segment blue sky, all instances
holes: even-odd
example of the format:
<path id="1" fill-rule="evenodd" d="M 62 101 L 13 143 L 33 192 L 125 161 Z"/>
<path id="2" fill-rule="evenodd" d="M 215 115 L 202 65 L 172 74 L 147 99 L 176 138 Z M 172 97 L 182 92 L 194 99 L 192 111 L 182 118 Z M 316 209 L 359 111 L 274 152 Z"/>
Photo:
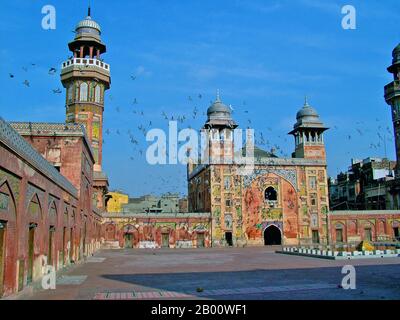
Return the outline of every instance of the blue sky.
<path id="1" fill-rule="evenodd" d="M 144 154 L 148 145 L 139 126 L 167 129 L 167 123 L 161 115 L 163 111 L 169 116 L 185 115 L 189 120 L 180 127 L 200 128 L 206 120 L 204 113 L 215 96 L 216 89 L 220 89 L 223 101 L 233 106 L 235 119 L 243 129 L 250 124 L 256 131 L 257 137 L 261 131 L 270 144 L 280 146 L 283 155 L 290 155 L 294 148 L 293 138 L 287 135 L 295 121 L 296 113 L 303 103 L 304 95 L 308 95 L 310 104 L 315 107 L 330 130 L 326 134 L 329 174 L 333 175 L 347 168 L 351 158 L 381 157 L 385 155 L 395 158 L 390 111 L 383 98 L 383 86 L 392 80 L 386 69 L 390 65 L 392 49 L 400 42 L 398 23 L 400 16 L 400 3 L 396 0 L 375 1 L 281 0 L 272 1 L 206 0 L 199 1 L 161 0 L 112 1 L 92 0 L 92 16 L 103 28 L 102 38 L 109 50 L 103 57 L 111 65 L 112 83 L 106 99 L 104 128 L 110 132 L 104 136 L 103 168 L 109 176 L 111 188 L 124 190 L 132 195 L 167 192 L 186 192 L 186 168 L 180 165 L 154 166 L 147 165 Z M 72 31 L 77 23 L 86 16 L 87 8 L 86 1 L 24 0 L 3 1 L 0 13 L 0 83 L 2 90 L 0 97 L 0 116 L 8 120 L 61 122 L 65 121 L 64 94 L 53 94 L 52 89 L 63 89 L 59 79 L 59 65 L 70 56 L 67 45 L 74 37 Z M 343 30 L 341 26 L 341 6 L 352 3 L 357 10 L 357 30 Z M 41 28 L 41 8 L 48 3 L 54 5 L 57 11 L 57 29 L 48 31 Z M 139 147 L 130 144 L 129 131 L 139 142 Z M 57 68 L 57 75 L 48 75 L 50 67 Z M 195 106 L 199 112 L 195 120 L 192 116 Z M 30 88 L 23 84 L 24 80 L 30 81 Z M 135 98 L 139 104 L 132 105 Z M 131 75 L 138 77 L 132 81 Z"/>

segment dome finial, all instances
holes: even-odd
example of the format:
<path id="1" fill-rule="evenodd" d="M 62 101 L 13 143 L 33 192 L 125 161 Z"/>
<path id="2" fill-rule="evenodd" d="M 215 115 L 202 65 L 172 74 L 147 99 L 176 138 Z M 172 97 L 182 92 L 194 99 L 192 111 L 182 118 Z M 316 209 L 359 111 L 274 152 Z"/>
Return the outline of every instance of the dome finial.
<path id="1" fill-rule="evenodd" d="M 309 107 L 310 106 L 308 102 L 308 96 L 306 95 L 305 94 L 304 107 Z"/>
<path id="2" fill-rule="evenodd" d="M 91 2 L 92 1 L 88 0 L 88 17 L 91 17 Z"/>
<path id="3" fill-rule="evenodd" d="M 220 91 L 221 90 L 217 89 L 216 94 L 216 102 L 221 102 L 220 97 Z"/>

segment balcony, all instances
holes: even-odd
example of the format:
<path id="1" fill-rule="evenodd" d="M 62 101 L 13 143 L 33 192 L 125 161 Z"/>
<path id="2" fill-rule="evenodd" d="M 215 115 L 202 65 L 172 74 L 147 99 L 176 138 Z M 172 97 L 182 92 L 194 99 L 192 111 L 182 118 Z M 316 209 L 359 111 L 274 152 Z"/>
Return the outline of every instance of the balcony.
<path id="1" fill-rule="evenodd" d="M 400 96 L 400 81 L 398 80 L 396 80 L 392 82 L 385 86 L 384 93 L 385 91 L 385 97 L 386 101 L 388 101 L 395 97 Z"/>
<path id="2" fill-rule="evenodd" d="M 66 61 L 62 63 L 62 68 L 61 66 L 62 71 L 63 71 L 68 68 L 73 67 L 77 67 L 81 69 L 86 68 L 90 68 L 95 67 L 100 68 L 106 71 L 106 72 L 110 72 L 110 65 L 100 60 L 89 58 L 74 58 Z"/>

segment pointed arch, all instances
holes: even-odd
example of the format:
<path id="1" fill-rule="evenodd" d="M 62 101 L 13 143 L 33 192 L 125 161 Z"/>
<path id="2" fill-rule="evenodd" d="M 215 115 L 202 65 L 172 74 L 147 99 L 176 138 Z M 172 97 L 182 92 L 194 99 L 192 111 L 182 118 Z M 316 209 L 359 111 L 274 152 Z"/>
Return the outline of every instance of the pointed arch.
<path id="1" fill-rule="evenodd" d="M 29 222 L 33 222 L 38 223 L 42 218 L 43 213 L 42 212 L 42 205 L 41 205 L 39 197 L 37 193 L 34 193 L 29 202 L 27 213 Z"/>
<path id="2" fill-rule="evenodd" d="M 50 227 L 56 227 L 57 225 L 58 214 L 58 210 L 56 202 L 54 199 L 52 199 L 49 206 L 48 211 L 48 223 Z"/>
<path id="3" fill-rule="evenodd" d="M 5 207 L 7 204 L 7 208 L 4 208 L 8 213 L 12 212 L 12 216 L 8 216 L 8 220 L 16 220 L 17 209 L 16 200 L 14 194 L 10 185 L 7 179 L 4 179 L 0 181 L 0 198 L 2 193 L 4 196 L 3 202 L 4 200 L 3 206 Z M 1 207 L 1 203 L 0 201 L 0 205 Z"/>
<path id="4" fill-rule="evenodd" d="M 52 215 L 56 216 L 58 215 L 57 206 L 55 202 L 55 200 L 51 200 L 48 211 L 49 212 L 49 216 L 54 216 Z"/>

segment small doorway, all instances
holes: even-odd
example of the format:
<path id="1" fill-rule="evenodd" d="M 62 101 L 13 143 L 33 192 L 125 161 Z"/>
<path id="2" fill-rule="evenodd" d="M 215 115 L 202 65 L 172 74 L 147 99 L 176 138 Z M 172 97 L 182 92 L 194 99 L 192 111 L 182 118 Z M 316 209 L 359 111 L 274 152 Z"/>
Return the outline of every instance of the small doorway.
<path id="1" fill-rule="evenodd" d="M 36 226 L 35 225 L 31 225 L 29 228 L 28 241 L 28 265 L 27 282 L 28 284 L 32 282 L 33 280 L 34 257 L 34 246 L 35 234 L 35 230 Z"/>
<path id="2" fill-rule="evenodd" d="M 282 241 L 281 236 L 281 232 L 279 228 L 273 225 L 267 227 L 264 232 L 264 243 L 266 246 L 277 245 L 281 245 Z"/>
<path id="3" fill-rule="evenodd" d="M 394 234 L 395 239 L 399 241 L 400 240 L 399 227 L 395 227 L 393 228 Z"/>
<path id="4" fill-rule="evenodd" d="M 169 233 L 162 233 L 162 248 L 169 248 Z"/>
<path id="5" fill-rule="evenodd" d="M 336 230 L 336 242 L 339 243 L 343 243 L 343 229 L 339 228 L 337 229 Z"/>
<path id="6" fill-rule="evenodd" d="M 3 295 L 4 291 L 4 278 L 5 260 L 5 240 L 6 226 L 5 222 L 0 221 L 0 299 Z"/>
<path id="7" fill-rule="evenodd" d="M 200 248 L 204 248 L 205 246 L 205 240 L 204 233 L 197 233 L 197 247 Z"/>
<path id="8" fill-rule="evenodd" d="M 371 228 L 366 228 L 364 229 L 365 233 L 364 240 L 369 241 L 371 242 L 372 240 L 372 232 Z"/>
<path id="9" fill-rule="evenodd" d="M 52 225 L 49 230 L 49 240 L 48 255 L 48 259 L 47 264 L 50 265 L 54 266 L 53 261 L 53 249 L 54 235 L 55 229 Z"/>
<path id="10" fill-rule="evenodd" d="M 64 227 L 63 230 L 62 251 L 62 255 L 61 259 L 62 259 L 61 265 L 64 266 L 66 263 L 66 254 L 65 256 L 66 250 L 66 227 Z"/>
<path id="11" fill-rule="evenodd" d="M 319 244 L 319 234 L 318 230 L 312 230 L 312 243 L 315 244 Z"/>
<path id="12" fill-rule="evenodd" d="M 85 257 L 87 255 L 86 250 L 86 232 L 87 228 L 86 215 L 85 218 L 83 219 L 85 219 L 83 232 L 82 239 L 83 239 L 82 242 L 82 246 L 83 256 Z"/>
<path id="13" fill-rule="evenodd" d="M 25 260 L 19 260 L 18 277 L 18 292 L 22 291 L 24 287 L 24 279 L 25 265 Z"/>
<path id="14" fill-rule="evenodd" d="M 124 247 L 127 248 L 131 248 L 133 247 L 132 242 L 132 238 L 133 238 L 132 234 L 128 233 L 125 233 L 124 238 Z"/>
<path id="15" fill-rule="evenodd" d="M 233 241 L 232 232 L 226 232 L 225 234 L 225 238 L 228 245 L 228 246 L 232 247 L 233 245 Z"/>
<path id="16" fill-rule="evenodd" d="M 69 255 L 69 259 L 71 263 L 74 262 L 74 235 L 73 228 L 71 228 L 70 231 L 70 242 Z"/>

